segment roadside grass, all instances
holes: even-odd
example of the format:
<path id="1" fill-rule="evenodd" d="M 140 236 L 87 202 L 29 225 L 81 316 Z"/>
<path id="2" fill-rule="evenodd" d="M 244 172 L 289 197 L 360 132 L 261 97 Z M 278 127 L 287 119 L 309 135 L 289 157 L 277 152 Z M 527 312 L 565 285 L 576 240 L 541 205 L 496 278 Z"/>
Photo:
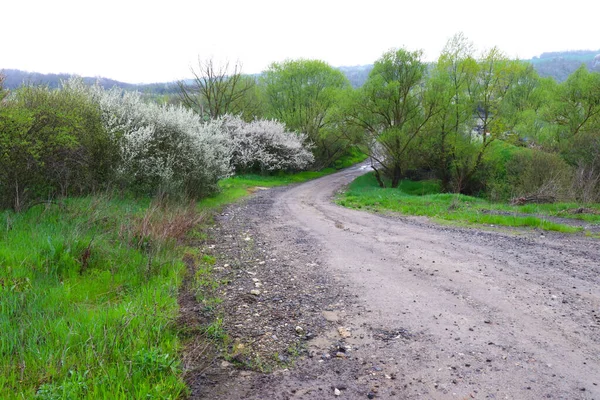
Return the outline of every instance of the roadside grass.
<path id="1" fill-rule="evenodd" d="M 172 207 L 146 200 L 128 200 L 98 196 L 76 199 L 67 199 L 56 204 L 38 205 L 23 213 L 2 212 L 0 238 L 0 392 L 4 398 L 70 399 L 95 398 L 175 398 L 183 396 L 187 390 L 182 379 L 178 357 L 179 345 L 175 321 L 178 311 L 177 294 L 185 269 L 177 243 L 193 225 L 201 219 L 193 205 Z"/>
<path id="2" fill-rule="evenodd" d="M 302 182 L 335 172 L 334 167 L 323 171 L 269 176 L 247 175 L 228 178 L 220 182 L 221 193 L 196 203 L 182 204 L 103 195 L 65 199 L 57 202 L 37 205 L 22 213 L 0 211 L 0 392 L 4 399 L 83 399 L 178 398 L 186 396 L 187 390 L 182 374 L 181 351 L 184 344 L 176 322 L 178 314 L 178 292 L 186 273 L 185 256 L 191 254 L 196 258 L 196 273 L 193 282 L 197 300 L 210 313 L 210 322 L 200 331 L 210 340 L 228 342 L 216 309 L 221 301 L 213 294 L 222 282 L 214 282 L 212 268 L 216 260 L 197 249 L 186 246 L 187 242 L 205 238 L 202 227 L 210 223 L 211 214 L 222 207 L 254 192 L 257 187 L 271 187 Z"/>
<path id="3" fill-rule="evenodd" d="M 567 233 L 582 232 L 583 228 L 562 223 L 553 222 L 547 217 L 561 217 L 579 219 L 595 223 L 600 221 L 600 204 L 588 205 L 584 208 L 580 205 L 574 203 L 530 204 L 522 206 L 513 206 L 506 204 L 492 203 L 480 198 L 456 194 L 439 193 L 439 183 L 433 180 L 416 182 L 406 180 L 402 181 L 397 189 L 379 187 L 373 174 L 369 173 L 355 179 L 349 186 L 346 192 L 339 196 L 337 200 L 338 204 L 346 207 L 376 211 L 392 211 L 408 215 L 427 216 L 436 220 L 471 225 L 487 225 L 517 227 L 529 227 Z"/>

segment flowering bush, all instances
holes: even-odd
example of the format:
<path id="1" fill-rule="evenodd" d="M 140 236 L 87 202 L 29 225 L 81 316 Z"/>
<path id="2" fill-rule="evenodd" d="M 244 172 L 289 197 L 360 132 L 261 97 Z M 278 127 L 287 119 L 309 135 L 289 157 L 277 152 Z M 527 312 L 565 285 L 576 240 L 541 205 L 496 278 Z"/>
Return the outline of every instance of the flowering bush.
<path id="1" fill-rule="evenodd" d="M 284 124 L 273 120 L 257 120 L 247 123 L 239 117 L 227 115 L 211 122 L 221 127 L 228 137 L 232 153 L 231 162 L 232 167 L 238 172 L 256 171 L 303 170 L 313 162 L 314 158 L 308 146 L 303 145 L 307 139 L 305 134 L 287 131 Z"/>
<path id="2" fill-rule="evenodd" d="M 230 152 L 227 138 L 221 131 L 207 128 L 199 116 L 192 111 L 179 106 L 153 104 L 144 102 L 138 92 L 127 92 L 114 88 L 107 91 L 97 86 L 90 89 L 90 94 L 100 107 L 102 120 L 106 129 L 119 144 L 120 152 L 120 162 L 117 169 L 117 181 L 122 185 L 146 193 L 154 193 L 161 191 L 174 194 L 183 193 L 192 197 L 200 197 L 215 191 L 217 181 L 230 173 Z"/>

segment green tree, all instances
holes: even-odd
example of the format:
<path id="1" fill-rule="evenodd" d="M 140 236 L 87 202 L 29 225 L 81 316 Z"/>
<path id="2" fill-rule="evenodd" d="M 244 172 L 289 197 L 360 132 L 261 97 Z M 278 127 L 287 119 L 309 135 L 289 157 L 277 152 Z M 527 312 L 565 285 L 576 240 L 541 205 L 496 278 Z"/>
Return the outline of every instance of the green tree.
<path id="1" fill-rule="evenodd" d="M 336 109 L 341 98 L 351 86 L 343 74 L 323 61 L 299 59 L 301 60 L 288 60 L 281 63 L 273 63 L 261 77 L 261 82 L 264 88 L 266 115 L 285 123 L 288 129 L 305 133 L 314 146 L 313 150 L 317 164 L 321 166 L 328 165 L 344 153 L 347 147 L 347 142 L 340 128 L 339 114 Z"/>
<path id="2" fill-rule="evenodd" d="M 477 67 L 474 74 L 469 75 L 466 83 L 469 96 L 473 104 L 473 121 L 470 128 L 466 133 L 462 145 L 456 149 L 456 156 L 453 161 L 454 189 L 459 192 L 474 193 L 482 189 L 487 178 L 481 175 L 486 172 L 483 166 L 491 144 L 511 131 L 513 121 L 509 118 L 511 113 L 507 111 L 506 105 L 510 92 L 520 87 L 520 79 L 524 71 L 521 61 L 509 60 L 498 48 L 493 48 L 483 54 L 477 62 Z"/>
<path id="3" fill-rule="evenodd" d="M 388 51 L 376 61 L 367 81 L 354 96 L 347 110 L 347 122 L 360 127 L 364 133 L 360 139 L 361 149 L 377 162 L 373 166 L 381 186 L 384 182 L 380 178 L 376 165 L 380 165 L 384 173 L 392 179 L 392 187 L 398 186 L 404 170 L 410 166 L 411 156 L 415 149 L 416 140 L 425 130 L 425 126 L 438 111 L 438 99 L 427 92 L 425 84 L 426 64 L 422 62 L 422 51 L 410 51 L 402 49 Z"/>
<path id="4" fill-rule="evenodd" d="M 600 131 L 600 73 L 589 72 L 586 67 L 582 65 L 579 69 L 569 76 L 567 80 L 559 86 L 557 93 L 557 101 L 553 103 L 552 116 L 552 122 L 558 127 L 557 136 L 558 141 L 571 139 L 575 136 L 582 133 Z"/>
<path id="5" fill-rule="evenodd" d="M 477 63 L 473 55 L 474 51 L 473 46 L 461 32 L 448 41 L 431 73 L 428 83 L 428 89 L 431 96 L 437 97 L 439 111 L 433 118 L 428 127 L 424 150 L 422 148 L 423 158 L 441 181 L 443 191 L 452 191 L 453 169 L 455 162 L 462 152 L 469 148 L 469 136 L 474 116 L 474 103 L 468 88 L 468 84 L 477 72 Z"/>

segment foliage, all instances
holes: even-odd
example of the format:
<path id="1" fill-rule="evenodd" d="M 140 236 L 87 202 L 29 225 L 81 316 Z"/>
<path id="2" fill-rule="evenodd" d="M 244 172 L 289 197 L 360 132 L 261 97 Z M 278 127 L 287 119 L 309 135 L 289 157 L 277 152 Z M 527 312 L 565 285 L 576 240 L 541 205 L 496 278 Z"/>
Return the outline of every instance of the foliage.
<path id="1" fill-rule="evenodd" d="M 399 183 L 403 170 L 408 167 L 407 161 L 418 136 L 422 133 L 426 124 L 436 112 L 436 105 L 432 98 L 427 96 L 423 85 L 427 66 L 421 61 L 422 51 L 411 52 L 404 49 L 388 51 L 376 62 L 368 80 L 350 102 L 346 112 L 348 116 L 347 123 L 358 126 L 365 131 L 366 135 L 358 140 L 362 150 L 372 157 L 392 179 L 392 187 L 396 187 Z"/>
<path id="2" fill-rule="evenodd" d="M 8 92 L 5 88 L 4 84 L 6 77 L 2 71 L 0 71 L 0 104 L 8 94 Z"/>
<path id="3" fill-rule="evenodd" d="M 12 207 L 18 211 L 33 201 L 67 193 L 80 194 L 103 188 L 112 177 L 116 151 L 116 147 L 102 125 L 99 112 L 90 99 L 77 90 L 51 90 L 45 87 L 24 86 L 15 91 L 14 95 L 0 106 L 0 207 Z"/>
<path id="4" fill-rule="evenodd" d="M 348 143 L 339 130 L 339 118 L 336 112 L 336 106 L 341 97 L 350 86 L 348 81 L 342 73 L 320 60 L 299 60 L 288 60 L 282 63 L 273 63 L 261 77 L 261 82 L 264 87 L 266 115 L 284 123 L 288 129 L 307 134 L 307 138 L 313 145 L 313 151 L 318 166 L 326 166 L 333 162 L 342 155 Z"/>
<path id="5" fill-rule="evenodd" d="M 174 195 L 183 195 L 199 198 L 217 190 L 216 182 L 229 174 L 229 166 L 231 153 L 224 133 L 207 124 L 194 112 L 181 106 L 161 105 L 144 102 L 139 93 L 122 91 L 116 88 L 106 91 L 96 86 L 90 89 L 90 94 L 101 110 L 102 121 L 109 134 L 119 142 L 120 158 L 117 173 L 117 180 L 120 185 L 138 192 L 147 194 L 166 193 Z"/>

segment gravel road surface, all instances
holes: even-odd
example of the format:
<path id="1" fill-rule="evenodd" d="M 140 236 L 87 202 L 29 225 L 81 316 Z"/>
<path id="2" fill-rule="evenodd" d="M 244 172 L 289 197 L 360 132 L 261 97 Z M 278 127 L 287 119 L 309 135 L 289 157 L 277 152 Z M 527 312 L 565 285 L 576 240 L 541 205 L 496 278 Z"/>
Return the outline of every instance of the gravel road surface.
<path id="1" fill-rule="evenodd" d="M 229 362 L 217 361 L 201 375 L 189 379 L 195 398 L 232 399 L 364 399 L 368 398 L 483 399 L 600 399 L 600 242 L 581 236 L 525 231 L 507 231 L 441 226 L 420 218 L 388 216 L 347 209 L 333 204 L 332 196 L 366 169 L 357 167 L 293 187 L 260 191 L 245 203 L 228 207 L 210 236 L 220 264 L 218 271 L 231 282 L 222 291 L 225 329 L 248 352 L 239 352 L 241 362 L 274 357 L 280 360 L 280 367 L 268 373 L 243 370 Z"/>

